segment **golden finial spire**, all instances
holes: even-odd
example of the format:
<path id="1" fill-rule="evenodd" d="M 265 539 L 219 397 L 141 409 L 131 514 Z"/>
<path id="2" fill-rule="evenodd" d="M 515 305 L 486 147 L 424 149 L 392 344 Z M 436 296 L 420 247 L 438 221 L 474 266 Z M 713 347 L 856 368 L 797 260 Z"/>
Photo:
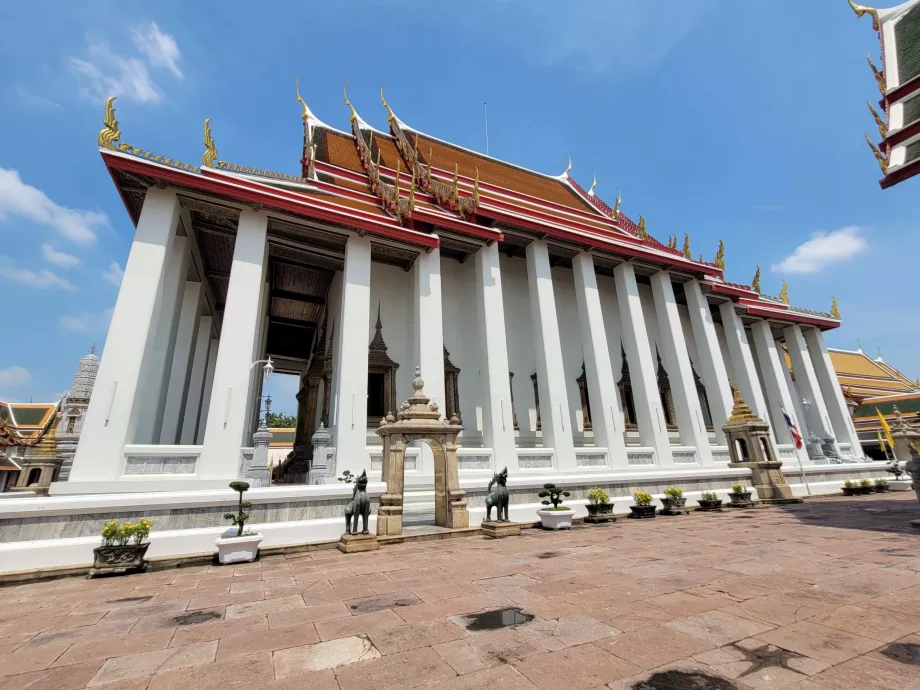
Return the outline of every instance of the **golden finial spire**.
<path id="1" fill-rule="evenodd" d="M 867 100 L 867 105 L 878 127 L 880 135 L 883 138 L 887 137 L 888 129 L 887 125 L 873 106 L 871 101 Z"/>
<path id="2" fill-rule="evenodd" d="M 303 108 L 302 118 L 305 122 L 308 119 L 316 119 L 316 118 L 311 111 L 308 106 L 299 93 L 299 81 L 301 77 L 298 77 L 295 83 L 295 92 L 297 101 L 301 104 Z"/>
<path id="3" fill-rule="evenodd" d="M 884 98 L 887 90 L 887 81 L 884 75 L 878 69 L 872 61 L 871 56 L 867 55 L 867 60 L 870 67 L 871 68 L 881 94 Z"/>
<path id="4" fill-rule="evenodd" d="M 866 132 L 865 137 L 866 141 L 878 163 L 882 172 L 887 174 L 888 160 L 871 140 Z"/>
<path id="5" fill-rule="evenodd" d="M 475 176 L 473 192 L 472 196 L 474 204 L 478 207 L 480 203 L 479 186 L 479 171 L 477 166 Z"/>
<path id="6" fill-rule="evenodd" d="M 784 304 L 789 305 L 790 303 L 788 293 L 788 282 L 784 279 L 782 286 L 779 296 L 780 299 Z"/>
<path id="7" fill-rule="evenodd" d="M 759 294 L 761 291 L 760 279 L 761 275 L 761 270 L 759 265 L 758 265 L 751 285 L 753 290 Z"/>
<path id="8" fill-rule="evenodd" d="M 202 164 L 209 167 L 214 167 L 214 163 L 217 158 L 217 150 L 211 134 L 210 123 L 211 119 L 207 118 L 204 122 L 204 140 L 205 150 L 202 156 Z"/>
<path id="9" fill-rule="evenodd" d="M 646 239 L 649 237 L 649 233 L 647 232 L 646 221 L 643 215 L 639 214 L 639 222 L 637 228 L 637 234 L 640 239 Z"/>
<path id="10" fill-rule="evenodd" d="M 683 246 L 681 252 L 686 259 L 692 259 L 691 248 L 689 233 L 685 233 L 685 238 Z"/>
<path id="11" fill-rule="evenodd" d="M 588 192 L 588 195 L 593 197 L 595 194 L 594 190 L 595 190 L 597 184 L 596 177 L 594 170 L 592 170 L 592 174 L 593 178 L 592 184 Z"/>
<path id="12" fill-rule="evenodd" d="M 865 14 L 869 14 L 872 18 L 873 22 L 873 29 L 877 31 L 879 30 L 879 17 L 876 9 L 870 7 L 859 5 L 853 2 L 853 0 L 848 0 L 850 6 L 853 10 L 857 17 L 861 17 Z"/>
<path id="13" fill-rule="evenodd" d="M 836 319 L 840 320 L 841 316 L 838 307 L 837 297 L 832 297 L 832 303 L 830 312 L 832 316 Z"/>
<path id="14" fill-rule="evenodd" d="M 343 88 L 344 100 L 350 111 L 349 121 L 354 122 L 357 120 L 357 114 L 347 95 L 347 87 L 348 81 L 346 81 Z"/>
<path id="15" fill-rule="evenodd" d="M 570 154 L 567 153 L 568 160 L 568 164 L 566 170 L 559 176 L 563 178 L 567 177 L 572 168 L 572 162 Z"/>
<path id="16" fill-rule="evenodd" d="M 753 422 L 762 421 L 752 410 L 743 398 L 739 389 L 733 380 L 731 386 L 733 394 L 733 407 L 730 416 L 725 425 L 734 424 L 741 424 Z"/>
<path id="17" fill-rule="evenodd" d="M 388 115 L 388 122 L 396 119 L 395 115 L 385 99 L 384 92 L 385 83 L 381 83 L 380 92 L 381 101 L 382 105 L 386 108 Z"/>
<path id="18" fill-rule="evenodd" d="M 719 240 L 719 247 L 715 259 L 715 263 L 717 267 L 724 271 L 725 269 L 725 264 L 724 255 L 725 251 L 724 242 L 721 240 Z"/>
<path id="19" fill-rule="evenodd" d="M 118 127 L 118 122 L 115 118 L 114 100 L 118 97 L 110 96 L 105 103 L 105 114 L 103 122 L 104 127 L 100 132 L 98 138 L 98 146 L 102 148 L 115 149 L 114 143 L 120 139 L 120 133 Z"/>
<path id="20" fill-rule="evenodd" d="M 668 246 L 669 249 L 676 250 L 677 248 L 677 244 L 678 240 L 676 235 L 669 235 L 669 239 Z"/>
<path id="21" fill-rule="evenodd" d="M 621 188 L 617 187 L 617 195 L 615 205 L 613 211 L 613 215 L 614 219 L 618 219 L 620 214 L 621 198 L 620 189 Z"/>

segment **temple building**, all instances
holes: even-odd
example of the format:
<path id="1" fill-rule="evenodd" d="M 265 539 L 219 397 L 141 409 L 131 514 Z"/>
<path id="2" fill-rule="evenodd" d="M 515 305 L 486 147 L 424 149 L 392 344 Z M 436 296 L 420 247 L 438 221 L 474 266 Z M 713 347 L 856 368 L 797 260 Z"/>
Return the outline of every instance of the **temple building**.
<path id="1" fill-rule="evenodd" d="M 883 189 L 899 183 L 920 173 L 920 0 L 908 0 L 891 9 L 875 9 L 847 0 L 858 17 L 871 17 L 873 30 L 877 32 L 881 48 L 880 69 L 870 56 L 866 57 L 880 92 L 879 111 L 868 100 L 867 104 L 878 129 L 878 137 L 876 141 L 866 133 L 866 139 L 884 175 L 879 183 Z"/>
<path id="2" fill-rule="evenodd" d="M 410 395 L 414 368 L 419 365 L 431 398 L 462 421 L 460 470 L 474 477 L 507 465 L 510 472 L 573 474 L 716 467 L 729 461 L 721 428 L 731 409 L 731 379 L 761 418 L 769 420 L 780 457 L 815 464 L 862 457 L 859 443 L 822 334 L 840 324 L 838 315 L 794 307 L 785 284 L 779 297 L 760 294 L 759 272 L 752 286 L 726 282 L 724 245 L 710 262 L 692 251 L 689 235 L 662 243 L 653 237 L 642 215 L 633 221 L 620 206 L 602 201 L 593 183 L 587 191 L 573 179 L 571 164 L 559 175 L 542 174 L 457 146 L 412 128 L 397 117 L 381 94 L 387 131 L 368 125 L 345 98 L 350 128 L 344 131 L 322 123 L 301 99 L 304 133 L 299 176 L 243 167 L 220 160 L 209 120 L 205 122 L 203 163 L 196 167 L 123 143 L 110 98 L 99 142 L 103 159 L 137 229 L 69 480 L 52 485 L 52 494 L 217 488 L 242 474 L 255 431 L 263 376 L 272 370 L 298 374 L 302 381 L 292 457 L 279 470 L 280 481 L 305 482 L 313 433 L 321 423 L 331 432 L 334 460 L 328 473 L 380 474 L 380 443 L 374 428 Z M 783 409 L 826 448 L 821 457 L 794 449 Z M 418 485 L 432 482 L 431 464 L 421 451 L 406 460 Z M 794 361 L 795 380 L 781 361 L 782 346 Z M 808 408 L 794 411 L 800 399 L 810 400 Z"/>

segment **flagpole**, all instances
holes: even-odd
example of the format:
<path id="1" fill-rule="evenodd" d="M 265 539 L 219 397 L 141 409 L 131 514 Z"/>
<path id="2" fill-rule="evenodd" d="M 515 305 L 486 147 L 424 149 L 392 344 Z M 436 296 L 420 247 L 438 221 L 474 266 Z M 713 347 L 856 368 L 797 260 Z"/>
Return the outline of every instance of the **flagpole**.
<path id="1" fill-rule="evenodd" d="M 794 448 L 796 451 L 796 456 L 799 466 L 804 485 L 805 484 L 807 493 L 810 497 L 812 494 L 808 481 L 801 458 L 800 454 L 794 444 Z M 783 406 L 781 400 L 779 404 L 782 411 L 787 414 Z"/>

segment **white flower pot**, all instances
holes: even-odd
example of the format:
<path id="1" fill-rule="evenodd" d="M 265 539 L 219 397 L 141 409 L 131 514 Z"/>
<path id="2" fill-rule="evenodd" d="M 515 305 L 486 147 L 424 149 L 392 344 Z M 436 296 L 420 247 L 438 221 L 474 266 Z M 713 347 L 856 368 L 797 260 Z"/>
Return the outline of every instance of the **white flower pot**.
<path id="1" fill-rule="evenodd" d="M 908 491 L 912 490 L 912 482 L 909 480 L 889 480 L 890 491 Z"/>
<path id="2" fill-rule="evenodd" d="M 263 535 L 258 533 L 240 537 L 226 537 L 235 533 L 235 530 L 229 530 L 214 541 L 218 551 L 219 560 L 220 564 L 228 564 L 254 561 L 258 554 L 259 544 L 263 539 Z"/>
<path id="3" fill-rule="evenodd" d="M 545 510 L 541 509 L 536 512 L 540 516 L 543 528 L 552 530 L 571 529 L 573 520 L 574 512 L 571 508 L 564 511 L 559 511 Z"/>

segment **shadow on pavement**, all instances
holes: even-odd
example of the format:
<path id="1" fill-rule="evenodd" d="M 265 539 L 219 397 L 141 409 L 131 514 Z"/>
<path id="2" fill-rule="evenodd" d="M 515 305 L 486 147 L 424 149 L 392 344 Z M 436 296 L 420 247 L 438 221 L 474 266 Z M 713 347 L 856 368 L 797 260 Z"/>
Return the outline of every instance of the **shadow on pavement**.
<path id="1" fill-rule="evenodd" d="M 884 494 L 856 497 L 835 497 L 819 498 L 807 501 L 803 504 L 779 506 L 783 511 L 792 515 L 804 524 L 868 531 L 920 535 L 920 529 L 910 526 L 910 521 L 920 519 L 920 506 L 913 492 L 901 494 Z"/>

